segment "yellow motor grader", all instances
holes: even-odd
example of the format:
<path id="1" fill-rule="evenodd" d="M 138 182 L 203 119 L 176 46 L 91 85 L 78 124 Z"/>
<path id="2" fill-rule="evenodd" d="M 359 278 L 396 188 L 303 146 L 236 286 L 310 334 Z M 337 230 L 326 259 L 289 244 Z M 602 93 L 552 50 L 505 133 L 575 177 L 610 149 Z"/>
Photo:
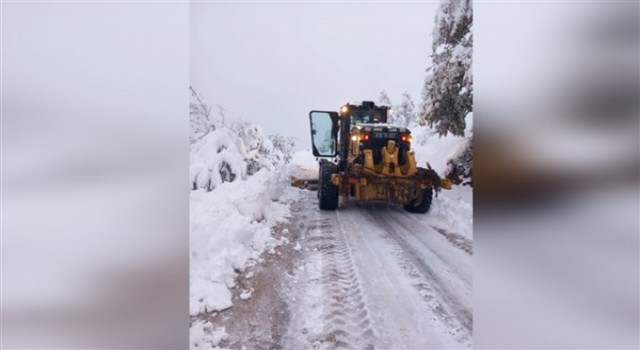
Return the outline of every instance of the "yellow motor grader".
<path id="1" fill-rule="evenodd" d="M 442 178 L 427 164 L 427 168 L 418 167 L 411 146 L 412 139 L 410 129 L 387 124 L 388 107 L 378 106 L 369 101 L 365 101 L 360 105 L 347 104 L 341 107 L 339 112 L 319 111 L 310 111 L 310 118 L 313 155 L 320 159 L 319 168 L 318 190 L 319 208 L 325 210 L 336 210 L 341 195 L 345 200 L 352 196 L 356 201 L 384 201 L 403 205 L 407 212 L 424 213 L 428 211 L 431 205 L 434 190 L 438 192 L 441 188 L 450 189 L 452 184 L 448 179 Z"/>

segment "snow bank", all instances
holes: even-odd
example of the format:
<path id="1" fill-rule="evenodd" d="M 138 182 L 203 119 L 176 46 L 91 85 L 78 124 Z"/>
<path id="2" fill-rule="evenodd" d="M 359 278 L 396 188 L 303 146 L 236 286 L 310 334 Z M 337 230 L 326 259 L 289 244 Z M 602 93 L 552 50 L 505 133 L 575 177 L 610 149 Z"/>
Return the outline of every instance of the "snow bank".
<path id="1" fill-rule="evenodd" d="M 214 191 L 197 190 L 191 192 L 190 228 L 191 232 L 190 250 L 191 254 L 190 283 L 190 315 L 197 315 L 203 313 L 223 310 L 232 306 L 231 294 L 229 288 L 233 287 L 236 274 L 255 262 L 263 251 L 271 249 L 280 243 L 271 236 L 271 226 L 285 219 L 289 214 L 289 203 L 296 198 L 296 192 L 286 183 L 285 170 L 277 173 L 263 169 L 245 180 L 221 183 Z"/>
<path id="2" fill-rule="evenodd" d="M 417 216 L 422 221 L 446 231 L 457 233 L 472 240 L 473 210 L 473 202 L 472 187 L 454 185 L 452 190 L 442 190 L 434 200 L 431 208 L 427 215 Z M 440 176 L 444 176 L 448 168 L 449 159 L 456 158 L 465 148 L 469 141 L 469 137 L 462 137 L 450 135 L 441 137 L 431 128 L 414 125 L 411 128 L 414 141 L 412 148 L 416 153 L 416 160 L 419 166 L 424 167 L 427 161 Z M 465 135 L 472 136 L 473 114 L 469 113 L 466 118 Z"/>
<path id="3" fill-rule="evenodd" d="M 284 220 L 290 215 L 289 204 L 300 196 L 299 191 L 289 186 L 287 179 L 288 167 L 284 167 L 279 171 L 262 169 L 253 175 L 233 182 L 223 182 L 211 192 L 204 189 L 191 191 L 190 227 L 190 314 L 194 316 L 204 313 L 224 310 L 233 306 L 231 289 L 235 284 L 235 277 L 247 267 L 257 263 L 262 252 L 272 249 L 283 242 L 271 237 L 271 226 Z M 211 323 L 199 319 L 192 323 L 190 331 L 190 349 L 218 349 L 217 345 L 228 337 L 224 328 L 214 329 Z M 241 298 L 246 299 L 251 296 L 251 292 L 244 292 Z"/>
<path id="4" fill-rule="evenodd" d="M 289 216 L 289 204 L 297 198 L 295 190 L 288 183 L 288 162 L 293 154 L 293 139 L 278 135 L 266 135 L 260 126 L 240 121 L 229 124 L 225 122 L 224 109 L 220 107 L 217 116 L 212 115 L 210 106 L 191 87 L 190 120 L 191 124 L 190 175 L 191 186 L 190 205 L 190 314 L 194 316 L 229 309 L 232 305 L 232 295 L 230 288 L 234 287 L 236 275 L 257 261 L 261 253 L 273 248 L 281 242 L 271 237 L 271 227 Z M 190 331 L 191 348 L 204 349 L 212 348 L 227 337 L 224 329 L 213 329 L 212 324 L 199 318 L 192 323 Z M 251 297 L 251 292 L 245 292 L 241 297 L 245 299 Z"/>
<path id="5" fill-rule="evenodd" d="M 468 138 L 472 136 L 473 118 L 473 114 L 469 113 L 465 119 L 466 123 L 465 132 L 466 137 L 455 136 L 450 134 L 446 136 L 439 136 L 435 130 L 428 127 L 423 127 L 413 124 L 410 128 L 414 141 L 410 147 L 416 152 L 416 159 L 418 166 L 422 167 L 426 166 L 426 162 L 429 162 L 435 171 L 443 177 L 448 167 L 447 163 L 449 159 L 455 158 L 460 152 L 464 151 Z"/>
<path id="6" fill-rule="evenodd" d="M 430 211 L 425 215 L 421 217 L 422 221 L 427 223 L 440 229 L 452 233 L 456 233 L 472 241 L 473 234 L 473 217 L 472 188 L 469 186 L 456 186 L 454 185 L 451 190 L 442 190 L 434 200 Z"/>

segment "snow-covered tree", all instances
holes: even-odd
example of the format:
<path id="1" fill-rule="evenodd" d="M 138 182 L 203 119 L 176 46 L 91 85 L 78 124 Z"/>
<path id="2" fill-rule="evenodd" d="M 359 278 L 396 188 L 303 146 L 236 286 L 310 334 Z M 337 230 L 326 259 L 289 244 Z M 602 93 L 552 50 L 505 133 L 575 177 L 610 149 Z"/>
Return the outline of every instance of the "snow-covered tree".
<path id="1" fill-rule="evenodd" d="M 217 115 L 215 119 L 214 117 L 214 123 L 217 125 L 225 125 L 226 122 L 225 117 L 226 109 L 222 106 L 220 104 L 216 104 L 215 106 L 217 109 Z"/>
<path id="2" fill-rule="evenodd" d="M 406 127 L 410 126 L 414 122 L 416 118 L 414 108 L 415 110 L 415 105 L 411 98 L 410 94 L 406 90 L 402 96 L 402 103 L 394 108 L 394 123 L 399 126 Z"/>
<path id="3" fill-rule="evenodd" d="M 190 104 L 190 120 L 191 128 L 190 141 L 193 143 L 209 133 L 224 125 L 225 123 L 225 108 L 218 104 L 214 105 L 218 111 L 214 114 L 212 111 L 212 106 L 206 103 L 202 97 L 197 92 L 194 88 L 190 86 L 191 97 Z"/>
<path id="4" fill-rule="evenodd" d="M 205 189 L 210 191 L 223 182 L 231 182 L 237 179 L 243 179 L 256 173 L 263 168 L 273 170 L 289 162 L 293 155 L 294 138 L 287 138 L 280 135 L 266 135 L 261 127 L 252 123 L 241 121 L 236 122 L 228 127 L 225 117 L 225 109 L 217 104 L 217 116 L 212 115 L 211 107 L 203 101 L 193 88 L 189 88 L 192 92 L 191 111 L 191 176 L 193 189 Z"/>
<path id="5" fill-rule="evenodd" d="M 230 182 L 240 179 L 246 178 L 247 173 L 246 152 L 244 151 L 242 142 L 235 133 L 226 127 L 220 126 L 215 130 L 208 133 L 203 136 L 191 145 L 190 160 L 190 169 L 192 189 L 203 189 L 211 191 L 224 182 Z"/>
<path id="6" fill-rule="evenodd" d="M 272 160 L 276 161 L 275 165 L 288 163 L 293 158 L 294 152 L 294 147 L 295 143 L 294 138 L 290 137 L 286 137 L 278 134 L 269 135 L 269 139 L 273 145 L 274 156 Z"/>
<path id="7" fill-rule="evenodd" d="M 216 124 L 211 115 L 211 106 L 206 104 L 193 87 L 190 87 L 191 96 L 190 105 L 190 123 L 191 127 L 190 140 L 193 143 L 201 138 L 205 135 L 215 130 L 216 128 Z"/>
<path id="8" fill-rule="evenodd" d="M 385 90 L 382 90 L 378 98 L 377 102 L 376 102 L 378 106 L 385 106 L 390 107 L 393 105 L 392 104 Z"/>
<path id="9" fill-rule="evenodd" d="M 192 189 L 205 189 L 210 191 L 223 182 L 230 182 L 246 176 L 246 166 L 242 141 L 228 129 L 224 125 L 224 109 L 217 104 L 218 111 L 217 116 L 212 115 L 211 106 L 204 102 L 193 87 L 190 87 L 191 96 L 190 107 L 190 117 L 191 131 L 190 135 L 191 149 L 190 171 L 191 175 Z"/>
<path id="10" fill-rule="evenodd" d="M 422 125 L 427 124 L 432 127 L 441 135 L 454 134 L 452 135 L 464 136 L 466 115 L 472 111 L 473 101 L 472 52 L 473 37 L 471 31 L 472 23 L 472 5 L 470 0 L 443 0 L 435 17 L 435 27 L 433 32 L 432 55 L 432 66 L 428 68 L 423 91 L 423 101 L 419 118 Z"/>
<path id="11" fill-rule="evenodd" d="M 289 162 L 293 155 L 294 139 L 277 134 L 267 136 L 261 127 L 252 123 L 246 122 L 238 122 L 231 127 L 240 138 L 245 146 L 246 154 L 247 169 L 248 175 L 252 175 L 261 169 L 266 168 L 272 170 Z"/>
<path id="12" fill-rule="evenodd" d="M 231 128 L 240 139 L 243 145 L 245 153 L 245 160 L 247 164 L 247 169 L 248 175 L 252 175 L 269 164 L 265 156 L 271 152 L 272 146 L 270 142 L 264 133 L 261 127 L 248 122 L 237 122 L 232 125 Z"/>
<path id="13" fill-rule="evenodd" d="M 380 94 L 376 103 L 379 106 L 385 106 L 390 108 L 388 112 L 387 121 L 388 123 L 392 124 L 396 124 L 397 120 L 396 121 L 395 111 L 386 90 L 381 90 Z"/>

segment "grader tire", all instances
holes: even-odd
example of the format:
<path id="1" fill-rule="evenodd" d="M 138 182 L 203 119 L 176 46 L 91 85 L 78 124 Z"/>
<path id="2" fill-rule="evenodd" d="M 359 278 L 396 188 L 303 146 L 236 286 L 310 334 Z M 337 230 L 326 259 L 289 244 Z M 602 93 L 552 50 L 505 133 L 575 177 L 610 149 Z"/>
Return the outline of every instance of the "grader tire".
<path id="1" fill-rule="evenodd" d="M 424 189 L 422 194 L 421 201 L 417 204 L 415 199 L 409 203 L 403 205 L 405 211 L 413 213 L 426 213 L 430 209 L 432 201 L 433 195 L 433 189 L 431 188 Z"/>
<path id="2" fill-rule="evenodd" d="M 318 192 L 319 204 L 319 208 L 323 210 L 335 210 L 338 205 L 338 200 L 339 196 L 338 187 L 333 184 L 331 180 L 331 175 L 337 172 L 337 167 L 335 164 L 328 162 L 320 162 Z"/>

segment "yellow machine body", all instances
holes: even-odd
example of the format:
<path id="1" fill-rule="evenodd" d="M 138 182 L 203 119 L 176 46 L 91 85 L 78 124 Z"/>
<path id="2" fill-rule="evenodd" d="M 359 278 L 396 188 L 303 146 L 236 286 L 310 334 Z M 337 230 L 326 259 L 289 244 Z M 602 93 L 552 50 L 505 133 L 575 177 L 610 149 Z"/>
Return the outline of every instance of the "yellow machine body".
<path id="1" fill-rule="evenodd" d="M 362 149 L 361 145 L 364 140 L 360 128 L 353 128 L 349 139 L 348 170 L 343 174 L 333 174 L 331 180 L 335 186 L 339 186 L 341 194 L 353 198 L 357 201 L 365 201 L 380 200 L 395 203 L 403 204 L 411 202 L 420 196 L 425 188 L 434 187 L 437 191 L 441 188 L 450 189 L 451 185 L 448 179 L 435 179 L 432 172 L 420 171 L 417 165 L 414 151 L 410 150 L 405 151 L 403 164 L 399 162 L 401 148 L 397 145 L 395 140 L 388 140 L 385 145 L 379 148 L 380 161 L 374 162 L 374 150 L 369 148 Z"/>

